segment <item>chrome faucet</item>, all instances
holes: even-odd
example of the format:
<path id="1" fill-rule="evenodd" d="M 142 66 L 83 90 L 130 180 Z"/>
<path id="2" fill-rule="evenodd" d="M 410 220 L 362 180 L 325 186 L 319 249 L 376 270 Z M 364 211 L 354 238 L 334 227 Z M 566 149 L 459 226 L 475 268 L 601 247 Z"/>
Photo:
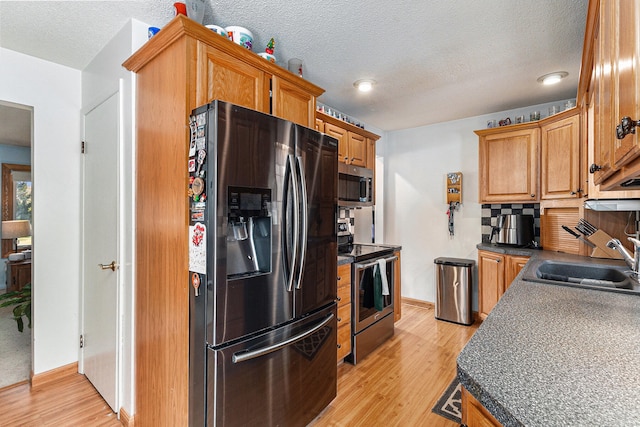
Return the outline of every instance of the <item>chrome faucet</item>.
<path id="1" fill-rule="evenodd" d="M 627 239 L 632 242 L 634 246 L 634 254 L 632 257 L 631 255 L 618 239 L 614 238 L 607 242 L 607 247 L 616 250 L 621 253 L 627 265 L 628 265 L 635 275 L 638 275 L 640 267 L 640 240 L 630 237 Z"/>

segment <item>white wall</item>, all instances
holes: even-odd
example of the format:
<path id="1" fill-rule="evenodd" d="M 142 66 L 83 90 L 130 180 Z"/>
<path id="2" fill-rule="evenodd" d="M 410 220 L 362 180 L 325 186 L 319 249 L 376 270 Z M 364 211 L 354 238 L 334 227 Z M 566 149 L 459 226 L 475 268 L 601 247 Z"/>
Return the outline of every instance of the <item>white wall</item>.
<path id="1" fill-rule="evenodd" d="M 451 257 L 477 260 L 476 245 L 481 242 L 481 206 L 478 202 L 478 138 L 474 130 L 486 128 L 488 120 L 494 119 L 498 120 L 523 114 L 528 119 L 530 111 L 539 110 L 544 118 L 550 105 L 563 106 L 565 101 L 551 103 L 421 127 L 385 133 L 376 148 L 377 168 L 376 242 L 402 245 L 402 296 L 423 301 L 435 302 L 434 258 Z M 463 174 L 462 206 L 454 213 L 455 235 L 451 237 L 448 231 L 446 193 L 446 173 L 459 171 Z M 473 307 L 477 310 L 477 269 L 473 297 Z"/>
<path id="2" fill-rule="evenodd" d="M 148 25 L 136 20 L 130 20 L 101 51 L 82 72 L 82 99 L 83 113 L 87 113 L 114 93 L 120 89 L 123 102 L 121 127 L 123 138 L 119 155 L 119 169 L 120 192 L 119 204 L 120 240 L 119 257 L 120 273 L 118 286 L 120 342 L 119 385 L 120 407 L 125 409 L 129 415 L 133 415 L 135 410 L 134 310 L 135 294 L 135 244 L 134 240 L 135 224 L 135 149 L 134 103 L 135 74 L 126 70 L 120 65 L 147 40 Z"/>
<path id="3" fill-rule="evenodd" d="M 32 149 L 33 195 L 33 320 L 33 373 L 38 374 L 77 361 L 79 337 L 78 328 L 79 299 L 80 243 L 80 114 L 81 94 L 80 71 L 5 49 L 0 47 L 0 99 L 34 107 L 34 143 Z"/>

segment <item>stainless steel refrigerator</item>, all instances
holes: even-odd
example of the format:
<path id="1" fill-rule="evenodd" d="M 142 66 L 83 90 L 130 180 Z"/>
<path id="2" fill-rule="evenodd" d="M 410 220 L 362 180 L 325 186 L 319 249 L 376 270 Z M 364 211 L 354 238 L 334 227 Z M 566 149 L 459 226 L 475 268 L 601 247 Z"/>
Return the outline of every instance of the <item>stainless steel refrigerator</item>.
<path id="1" fill-rule="evenodd" d="M 336 291 L 337 140 L 313 130 L 272 116 L 219 101 L 215 101 L 193 111 L 190 122 L 191 136 L 188 164 L 190 217 L 189 227 L 190 335 L 190 426 L 228 426 L 245 425 L 304 426 L 316 417 L 336 396 Z"/>

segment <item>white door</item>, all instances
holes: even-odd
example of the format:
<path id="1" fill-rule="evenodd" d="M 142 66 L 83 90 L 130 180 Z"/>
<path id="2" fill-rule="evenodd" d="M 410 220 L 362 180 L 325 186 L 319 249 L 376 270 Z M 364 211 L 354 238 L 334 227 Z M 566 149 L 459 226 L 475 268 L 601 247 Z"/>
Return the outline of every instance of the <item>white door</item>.
<path id="1" fill-rule="evenodd" d="M 83 239 L 84 260 L 83 295 L 83 361 L 84 373 L 115 412 L 118 404 L 118 365 L 119 361 L 118 334 L 118 258 L 119 236 L 118 217 L 119 201 L 118 192 L 119 111 L 119 93 L 116 93 L 85 115 L 85 139 L 83 201 L 84 214 Z"/>

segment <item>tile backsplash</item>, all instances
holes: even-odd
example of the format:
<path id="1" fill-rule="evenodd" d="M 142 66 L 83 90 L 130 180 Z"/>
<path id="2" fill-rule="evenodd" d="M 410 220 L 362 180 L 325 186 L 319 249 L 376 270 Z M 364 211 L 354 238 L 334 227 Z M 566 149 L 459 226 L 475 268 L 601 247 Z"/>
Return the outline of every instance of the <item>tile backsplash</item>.
<path id="1" fill-rule="evenodd" d="M 538 244 L 540 243 L 540 204 L 530 204 L 483 204 L 481 208 L 482 243 L 490 243 L 491 230 L 493 226 L 496 226 L 498 214 L 515 214 L 534 215 L 534 227 L 535 239 Z"/>

